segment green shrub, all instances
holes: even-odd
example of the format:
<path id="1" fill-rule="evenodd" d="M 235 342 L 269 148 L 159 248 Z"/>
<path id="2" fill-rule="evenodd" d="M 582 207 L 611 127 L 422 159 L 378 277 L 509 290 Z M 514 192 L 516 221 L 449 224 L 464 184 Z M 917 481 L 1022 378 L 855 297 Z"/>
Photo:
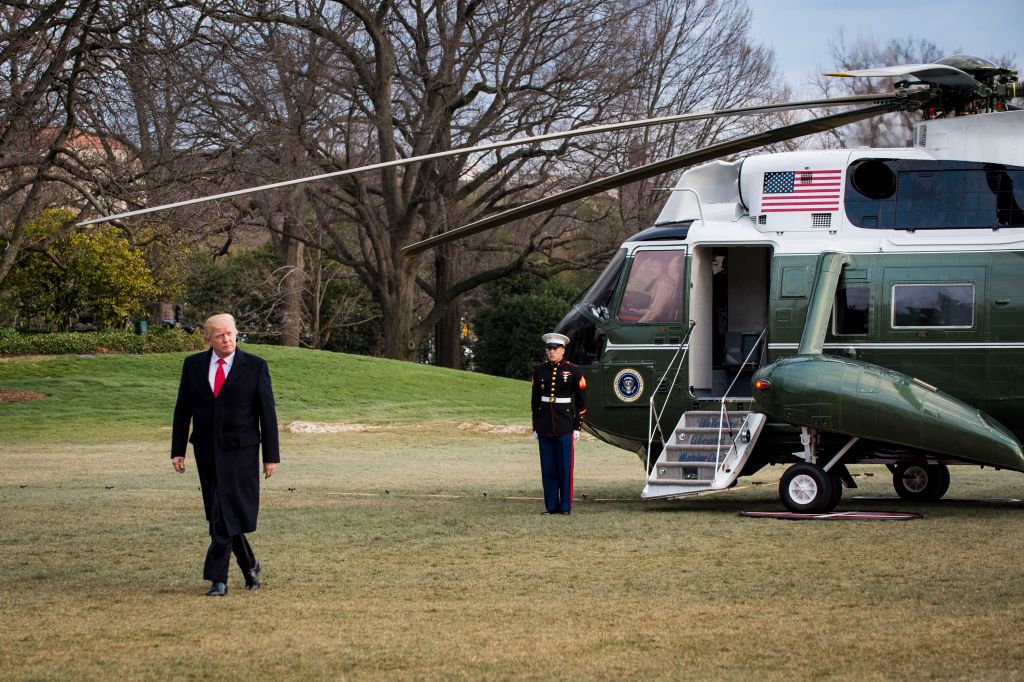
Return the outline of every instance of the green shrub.
<path id="1" fill-rule="evenodd" d="M 479 370 L 485 373 L 512 378 L 529 379 L 535 365 L 544 360 L 542 337 L 544 333 L 552 331 L 570 309 L 572 302 L 579 292 L 572 284 L 563 283 L 562 278 L 545 280 L 531 273 L 519 273 L 488 286 L 484 301 L 473 322 L 477 340 L 473 346 L 474 356 Z"/>
<path id="2" fill-rule="evenodd" d="M 142 251 L 128 242 L 120 231 L 108 225 L 96 226 L 83 231 L 63 232 L 74 219 L 74 213 L 63 209 L 46 210 L 26 226 L 26 234 L 30 240 L 41 242 L 49 238 L 56 238 L 46 251 L 25 251 L 3 284 L 10 301 L 5 307 L 14 307 L 23 323 L 64 330 L 68 330 L 80 311 L 93 312 L 98 327 L 113 327 L 144 312 L 146 302 L 155 299 L 159 293 L 157 282 L 147 265 Z"/>
<path id="3" fill-rule="evenodd" d="M 198 331 L 190 334 L 181 329 L 158 328 L 142 336 L 127 330 L 110 330 L 92 333 L 74 333 L 22 334 L 6 329 L 0 331 L 0 356 L 23 355 L 124 353 L 157 353 L 202 350 L 205 346 L 202 333 Z"/>

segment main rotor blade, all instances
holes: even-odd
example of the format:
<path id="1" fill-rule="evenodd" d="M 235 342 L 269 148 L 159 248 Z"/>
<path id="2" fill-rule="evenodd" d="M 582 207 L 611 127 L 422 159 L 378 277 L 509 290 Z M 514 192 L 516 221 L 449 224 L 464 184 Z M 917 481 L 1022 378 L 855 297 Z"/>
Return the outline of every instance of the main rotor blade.
<path id="1" fill-rule="evenodd" d="M 975 88 L 980 84 L 969 74 L 957 68 L 947 65 L 931 63 L 933 64 L 912 64 L 826 73 L 822 75 L 836 77 L 886 77 L 913 76 L 923 82 L 959 88 Z"/>
<path id="2" fill-rule="evenodd" d="M 884 101 L 878 104 L 785 126 L 720 143 L 590 182 L 567 191 L 528 203 L 407 246 L 399 251 L 403 256 L 410 257 L 437 245 L 462 238 L 590 196 L 640 180 L 758 147 L 836 128 L 901 108 L 899 103 Z"/>
<path id="3" fill-rule="evenodd" d="M 533 144 L 547 141 L 635 128 L 714 118 L 858 104 L 888 99 L 896 100 L 897 94 L 859 95 L 754 106 L 675 115 L 587 127 L 529 137 L 489 143 L 389 161 L 247 188 L 109 215 L 80 222 L 77 226 L 85 226 L 102 222 L 121 219 L 201 203 L 338 177 L 469 153 L 491 151 L 506 147 Z"/>

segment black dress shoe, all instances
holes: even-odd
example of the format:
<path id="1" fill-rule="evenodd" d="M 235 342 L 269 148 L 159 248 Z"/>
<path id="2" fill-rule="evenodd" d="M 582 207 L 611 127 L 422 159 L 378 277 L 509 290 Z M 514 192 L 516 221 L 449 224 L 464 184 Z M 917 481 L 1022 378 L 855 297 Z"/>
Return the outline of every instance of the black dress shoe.
<path id="1" fill-rule="evenodd" d="M 212 581 L 211 587 L 206 596 L 225 596 L 227 593 L 227 585 L 223 582 Z"/>
<path id="2" fill-rule="evenodd" d="M 261 568 L 259 562 L 257 561 L 254 567 L 245 573 L 245 589 L 251 591 L 257 590 L 261 587 L 260 574 Z"/>

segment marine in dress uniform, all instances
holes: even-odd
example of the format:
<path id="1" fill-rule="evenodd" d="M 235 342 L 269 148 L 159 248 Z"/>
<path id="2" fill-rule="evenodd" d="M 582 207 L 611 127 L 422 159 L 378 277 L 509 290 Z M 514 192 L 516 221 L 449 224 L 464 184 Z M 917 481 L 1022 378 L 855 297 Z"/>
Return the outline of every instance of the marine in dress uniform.
<path id="1" fill-rule="evenodd" d="M 546 346 L 547 361 L 536 366 L 532 379 L 532 409 L 534 433 L 539 443 L 540 459 L 546 514 L 558 513 L 568 515 L 571 511 L 573 488 L 574 442 L 578 439 L 583 418 L 586 412 L 586 380 L 579 366 L 564 360 L 565 348 L 570 339 L 562 334 L 550 333 L 542 336 Z"/>

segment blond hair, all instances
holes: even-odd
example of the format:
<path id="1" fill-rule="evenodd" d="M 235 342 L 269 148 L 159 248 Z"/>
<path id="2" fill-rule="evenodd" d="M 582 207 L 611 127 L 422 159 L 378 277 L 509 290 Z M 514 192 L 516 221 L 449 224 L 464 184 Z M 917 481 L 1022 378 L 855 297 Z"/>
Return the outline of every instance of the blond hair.
<path id="1" fill-rule="evenodd" d="M 226 328 L 230 328 L 237 336 L 237 329 L 234 317 L 229 314 L 224 313 L 220 314 L 216 314 L 210 317 L 205 321 L 203 326 L 204 332 L 204 338 L 208 343 L 215 329 Z"/>

